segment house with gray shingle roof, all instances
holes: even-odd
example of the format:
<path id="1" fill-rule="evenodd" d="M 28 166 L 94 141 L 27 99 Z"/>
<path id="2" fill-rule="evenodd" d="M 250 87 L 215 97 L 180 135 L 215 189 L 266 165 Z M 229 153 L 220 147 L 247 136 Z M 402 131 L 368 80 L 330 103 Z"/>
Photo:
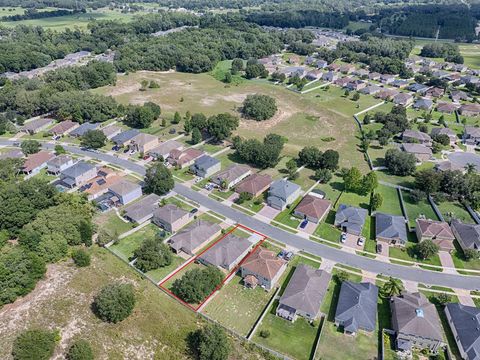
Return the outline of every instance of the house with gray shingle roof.
<path id="1" fill-rule="evenodd" d="M 343 328 L 345 334 L 355 335 L 360 330 L 372 332 L 376 329 L 378 288 L 370 282 L 361 283 L 357 283 L 349 281 L 344 281 L 341 286 L 335 316 L 335 325 Z"/>
<path id="2" fill-rule="evenodd" d="M 316 269 L 304 264 L 299 264 L 296 268 L 286 288 L 279 301 L 279 304 L 276 310 L 276 315 L 292 322 L 299 316 L 311 321 L 317 319 L 320 313 L 320 307 L 328 288 L 329 283 L 331 279 L 331 274 L 323 270 Z"/>
<path id="3" fill-rule="evenodd" d="M 454 219 L 451 222 L 451 228 L 453 233 L 459 244 L 463 250 L 471 249 L 478 250 L 480 249 L 480 225 L 474 224 L 468 224 L 462 223 L 460 220 Z"/>
<path id="4" fill-rule="evenodd" d="M 457 136 L 455 132 L 452 129 L 444 127 L 436 127 L 431 129 L 431 137 L 434 138 L 439 135 L 446 135 L 449 137 L 451 146 L 452 145 L 454 145 L 457 140 Z"/>
<path id="5" fill-rule="evenodd" d="M 248 176 L 252 173 L 252 170 L 249 166 L 237 164 L 235 164 L 211 177 L 211 181 L 216 184 L 220 186 L 225 182 L 228 188 L 233 187 L 239 183 Z"/>
<path id="6" fill-rule="evenodd" d="M 340 204 L 336 213 L 334 225 L 339 228 L 344 232 L 355 235 L 360 236 L 367 217 L 369 212 L 365 209 L 351 206 L 344 204 Z"/>
<path id="7" fill-rule="evenodd" d="M 176 232 L 190 221 L 190 213 L 180 208 L 174 204 L 167 204 L 156 209 L 153 214 L 152 222 L 158 226 L 166 230 L 171 233 Z"/>
<path id="8" fill-rule="evenodd" d="M 44 130 L 54 123 L 54 119 L 48 118 L 39 118 L 41 119 L 37 119 L 26 122 L 24 126 L 21 129 L 22 131 L 31 135 L 32 135 Z"/>
<path id="9" fill-rule="evenodd" d="M 400 296 L 393 297 L 391 301 L 392 321 L 392 327 L 395 332 L 396 338 L 395 345 L 398 350 L 409 352 L 412 348 L 425 349 L 435 352 L 444 345 L 442 329 L 440 319 L 435 306 L 422 294 L 418 292 L 414 293 L 403 292 Z"/>
<path id="10" fill-rule="evenodd" d="M 221 227 L 217 224 L 201 220 L 197 220 L 171 237 L 168 242 L 172 249 L 177 253 L 181 251 L 189 255 L 193 255 L 221 233 Z"/>
<path id="11" fill-rule="evenodd" d="M 69 133 L 70 136 L 75 137 L 80 137 L 84 135 L 87 131 L 94 130 L 98 129 L 98 128 L 100 124 L 98 123 L 92 123 L 88 122 L 82 124 L 78 127 Z"/>
<path id="12" fill-rule="evenodd" d="M 432 142 L 432 141 L 431 137 L 427 134 L 420 131 L 413 130 L 409 129 L 406 129 L 402 134 L 402 140 L 403 142 L 416 143 L 422 144 L 427 146 L 431 146 Z"/>
<path id="13" fill-rule="evenodd" d="M 210 248 L 198 257 L 198 261 L 206 265 L 210 265 L 222 268 L 228 271 L 232 270 L 248 253 L 254 244 L 248 239 L 241 237 L 239 237 L 231 233 Z"/>
<path id="14" fill-rule="evenodd" d="M 217 159 L 211 156 L 203 155 L 194 161 L 194 163 L 190 167 L 190 171 L 191 171 L 198 176 L 203 178 L 207 178 L 217 172 L 221 170 L 221 162 Z"/>
<path id="15" fill-rule="evenodd" d="M 403 151 L 410 154 L 413 154 L 418 162 L 420 162 L 427 161 L 431 159 L 433 154 L 431 149 L 428 147 L 422 144 L 412 143 L 403 143 L 401 146 Z"/>
<path id="16" fill-rule="evenodd" d="M 301 187 L 294 183 L 284 179 L 280 179 L 273 182 L 270 187 L 267 200 L 267 204 L 273 208 L 279 210 L 284 210 L 287 206 L 295 201 L 300 195 L 301 191 Z"/>
<path id="17" fill-rule="evenodd" d="M 132 222 L 140 224 L 152 218 L 154 210 L 158 207 L 158 204 L 161 198 L 155 194 L 149 194 L 143 198 L 129 205 L 124 208 L 124 214 L 125 218 Z"/>
<path id="18" fill-rule="evenodd" d="M 433 103 L 434 104 L 432 100 L 424 98 L 420 98 L 415 101 L 413 105 L 413 108 L 423 110 L 429 110 L 433 107 Z"/>
<path id="19" fill-rule="evenodd" d="M 159 145 L 150 151 L 149 154 L 155 158 L 160 158 L 161 156 L 164 160 L 168 158 L 172 150 L 180 150 L 184 148 L 183 144 L 175 140 L 170 140 L 165 142 L 164 142 Z"/>
<path id="20" fill-rule="evenodd" d="M 118 134 L 112 137 L 111 140 L 113 142 L 117 145 L 120 146 L 124 146 L 128 145 L 130 141 L 140 133 L 138 130 L 134 129 L 130 129 L 130 130 L 125 131 Z"/>
<path id="21" fill-rule="evenodd" d="M 52 159 L 47 162 L 47 169 L 48 173 L 55 175 L 57 175 L 69 167 L 74 165 L 74 161 L 70 156 L 66 155 L 59 155 Z"/>
<path id="22" fill-rule="evenodd" d="M 90 163 L 84 161 L 80 161 L 62 171 L 61 172 L 61 182 L 72 188 L 76 186 L 79 186 L 89 181 L 97 176 L 97 170 L 96 166 Z"/>
<path id="23" fill-rule="evenodd" d="M 117 197 L 120 204 L 125 205 L 141 197 L 142 195 L 142 189 L 140 185 L 136 183 L 123 179 L 109 186 L 109 191 L 113 193 Z"/>
<path id="24" fill-rule="evenodd" d="M 444 310 L 448 321 L 449 326 L 453 334 L 462 359 L 469 360 L 480 360 L 480 309 L 473 306 L 468 306 L 457 303 L 450 303 L 446 305 Z"/>
<path id="25" fill-rule="evenodd" d="M 407 241 L 407 237 L 406 224 L 405 218 L 402 216 L 386 214 L 377 212 L 375 215 L 376 239 L 378 241 L 382 241 L 394 245 L 399 245 L 404 246 Z"/>

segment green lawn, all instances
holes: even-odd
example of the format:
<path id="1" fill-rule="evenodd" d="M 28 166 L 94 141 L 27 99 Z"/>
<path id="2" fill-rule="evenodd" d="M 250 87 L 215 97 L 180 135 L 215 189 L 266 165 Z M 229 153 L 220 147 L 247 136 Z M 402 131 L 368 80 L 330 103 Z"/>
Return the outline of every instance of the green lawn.
<path id="1" fill-rule="evenodd" d="M 163 279 L 169 274 L 184 263 L 185 261 L 184 259 L 178 256 L 174 255 L 173 256 L 173 260 L 171 264 L 167 266 L 152 270 L 146 273 L 146 275 L 150 277 L 153 280 L 158 283 Z"/>
<path id="2" fill-rule="evenodd" d="M 408 241 L 405 248 L 395 247 L 393 246 L 389 247 L 389 255 L 391 258 L 395 258 L 410 261 L 416 262 L 427 265 L 432 265 L 441 266 L 441 263 L 438 254 L 426 260 L 422 260 L 415 257 L 414 252 L 414 246 L 417 244 L 410 241 Z"/>
<path id="3" fill-rule="evenodd" d="M 129 261 L 133 260 L 131 258 L 135 250 L 140 247 L 143 241 L 148 238 L 154 238 L 157 233 L 158 233 L 159 229 L 158 227 L 152 224 L 149 224 L 132 234 L 126 237 L 121 239 L 116 243 L 109 248 L 118 255 L 125 260 Z"/>
<path id="4" fill-rule="evenodd" d="M 340 177 L 334 174 L 334 175 L 331 180 L 328 184 L 319 184 L 314 188 L 323 191 L 327 195 L 324 197 L 332 202 L 332 207 L 336 202 L 337 200 L 340 196 L 344 188 L 343 181 Z"/>
<path id="5" fill-rule="evenodd" d="M 469 213 L 463 205 L 458 202 L 444 201 L 440 203 L 436 203 L 440 211 L 444 217 L 446 221 L 448 221 L 453 218 L 458 219 L 465 223 L 475 223 L 473 219 Z"/>
<path id="6" fill-rule="evenodd" d="M 409 227 L 414 228 L 416 224 L 415 220 L 419 217 L 423 215 L 426 219 L 438 220 L 438 219 L 433 209 L 427 199 L 416 202 L 413 201 L 412 197 L 408 191 L 402 191 L 402 195 L 408 216 L 409 222 Z"/>
<path id="7" fill-rule="evenodd" d="M 343 192 L 338 201 L 336 207 L 337 209 L 340 204 L 345 204 L 349 205 L 366 209 L 369 209 L 369 196 L 365 196 L 361 195 L 351 192 Z"/>
<path id="8" fill-rule="evenodd" d="M 381 171 L 376 171 L 377 177 L 379 181 L 383 181 L 387 182 L 391 184 L 403 186 L 411 188 L 414 188 L 414 177 L 412 176 L 399 176 L 391 175 L 385 170 L 379 170 Z M 422 166 L 417 167 L 417 171 L 423 168 L 423 166 L 432 167 L 435 165 L 432 163 L 427 162 L 422 164 Z"/>
<path id="9" fill-rule="evenodd" d="M 302 318 L 298 319 L 293 323 L 283 319 L 275 315 L 276 308 L 278 305 L 278 301 L 275 301 L 270 311 L 264 318 L 261 325 L 257 330 L 253 338 L 254 341 L 266 346 L 295 359 L 302 360 L 306 360 L 310 359 L 315 341 L 318 331 L 318 321 L 314 327 Z M 266 338 L 260 337 L 260 331 L 270 331 L 270 335 Z"/>
<path id="10" fill-rule="evenodd" d="M 396 188 L 391 187 L 379 184 L 378 189 L 377 187 L 376 192 L 382 195 L 383 199 L 382 206 L 376 211 L 394 215 L 403 215 L 402 212 L 399 198 L 398 193 Z"/>
<path id="11" fill-rule="evenodd" d="M 454 242 L 455 246 L 455 250 L 452 254 L 452 258 L 455 266 L 458 270 L 459 269 L 480 270 L 480 259 L 472 259 L 467 261 L 465 257 L 461 248 L 456 241 Z M 474 273 L 464 272 L 466 274 L 470 275 L 474 275 Z"/>
<path id="12" fill-rule="evenodd" d="M 95 218 L 95 222 L 99 229 L 102 229 L 109 234 L 113 236 L 113 235 L 117 236 L 130 230 L 133 228 L 133 224 L 129 222 L 125 222 L 118 217 L 114 211 L 111 211 L 103 214 L 100 214 Z"/>
<path id="13" fill-rule="evenodd" d="M 298 177 L 292 181 L 300 186 L 301 186 L 302 190 L 305 191 L 309 190 L 316 182 L 312 177 L 313 177 L 315 173 L 316 172 L 312 170 L 307 168 L 303 169 L 297 173 Z"/>
<path id="14" fill-rule="evenodd" d="M 242 335 L 246 336 L 253 326 L 270 299 L 274 295 L 274 290 L 267 292 L 260 287 L 253 289 L 244 288 L 242 278 L 237 275 L 227 284 L 221 290 L 206 306 L 202 312 L 210 316 L 229 328 L 233 329 Z"/>
<path id="15" fill-rule="evenodd" d="M 274 219 L 276 221 L 293 228 L 297 228 L 301 222 L 299 218 L 293 216 L 293 212 L 295 208 L 302 199 L 300 196 L 298 199 L 293 202 L 289 208 L 287 208 L 277 215 Z"/>
<path id="16" fill-rule="evenodd" d="M 341 232 L 338 228 L 334 226 L 335 212 L 331 210 L 327 216 L 324 222 L 321 223 L 316 229 L 314 234 L 324 239 L 329 240 L 335 242 L 339 242 L 340 238 Z"/>

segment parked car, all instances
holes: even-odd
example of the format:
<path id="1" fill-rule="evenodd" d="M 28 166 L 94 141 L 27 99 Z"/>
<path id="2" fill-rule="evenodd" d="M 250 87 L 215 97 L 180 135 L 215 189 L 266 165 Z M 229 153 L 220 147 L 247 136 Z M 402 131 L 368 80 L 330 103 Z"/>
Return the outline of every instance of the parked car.
<path id="1" fill-rule="evenodd" d="M 128 153 L 129 152 L 129 148 L 127 148 L 122 152 L 124 153 Z"/>
<path id="2" fill-rule="evenodd" d="M 346 241 L 347 234 L 346 233 L 342 233 L 340 239 L 341 243 L 345 243 Z"/>
<path id="3" fill-rule="evenodd" d="M 290 251 L 284 256 L 284 258 L 286 261 L 290 261 L 294 256 L 294 253 Z"/>
<path id="4" fill-rule="evenodd" d="M 20 142 L 14 142 L 13 145 L 15 147 L 20 147 L 21 143 L 20 145 Z"/>
<path id="5" fill-rule="evenodd" d="M 52 140 L 56 141 L 60 139 L 62 137 L 58 135 L 56 136 L 54 136 L 53 135 Z"/>
<path id="6" fill-rule="evenodd" d="M 143 160 L 148 160 L 152 157 L 149 155 L 145 155 L 143 158 Z"/>
<path id="7" fill-rule="evenodd" d="M 197 213 L 199 211 L 197 210 L 199 209 L 195 208 L 191 210 L 190 213 L 193 214 Z"/>
<path id="8" fill-rule="evenodd" d="M 116 145 L 112 147 L 112 151 L 117 151 L 121 148 L 117 145 Z"/>
<path id="9" fill-rule="evenodd" d="M 376 251 L 377 253 L 381 253 L 382 251 L 382 244 L 378 243 L 376 245 Z"/>
<path id="10" fill-rule="evenodd" d="M 279 254 L 276 256 L 283 259 L 285 257 L 286 253 L 286 252 L 285 250 L 281 250 Z"/>
<path id="11" fill-rule="evenodd" d="M 300 225 L 300 228 L 303 229 L 305 228 L 308 223 L 308 220 L 305 219 L 305 221 L 304 219 Z"/>
<path id="12" fill-rule="evenodd" d="M 358 246 L 363 246 L 365 242 L 363 238 L 358 238 L 357 243 Z"/>

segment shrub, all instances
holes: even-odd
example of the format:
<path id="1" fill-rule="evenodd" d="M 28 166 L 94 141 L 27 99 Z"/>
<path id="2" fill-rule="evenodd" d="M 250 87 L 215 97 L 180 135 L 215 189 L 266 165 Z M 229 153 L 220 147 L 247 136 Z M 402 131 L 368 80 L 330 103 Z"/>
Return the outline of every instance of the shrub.
<path id="1" fill-rule="evenodd" d="M 172 287 L 172 292 L 185 301 L 189 303 L 199 303 L 217 288 L 222 282 L 224 275 L 220 270 L 212 266 L 202 269 L 195 269 L 187 271 L 180 279 L 175 280 Z"/>
<path id="2" fill-rule="evenodd" d="M 257 94 L 252 95 L 248 95 L 244 102 L 242 111 L 245 116 L 252 119 L 259 121 L 265 120 L 270 118 L 276 113 L 277 109 L 276 103 L 275 99 L 269 96 L 265 95 Z"/>
<path id="3" fill-rule="evenodd" d="M 72 257 L 73 260 L 75 264 L 79 267 L 85 267 L 90 265 L 91 259 L 89 254 L 83 249 L 78 249 L 73 252 Z"/>
<path id="4" fill-rule="evenodd" d="M 218 325 L 214 324 L 208 324 L 203 328 L 193 333 L 190 337 L 190 345 L 192 349 L 197 352 L 198 358 L 200 360 L 227 360 L 231 349 L 231 346 L 229 340 L 225 332 L 225 330 Z"/>
<path id="5" fill-rule="evenodd" d="M 57 335 L 56 332 L 41 330 L 28 330 L 18 335 L 13 344 L 12 355 L 14 360 L 47 360 L 51 358 L 54 352 Z"/>
<path id="6" fill-rule="evenodd" d="M 128 317 L 132 312 L 135 305 L 135 296 L 133 286 L 129 284 L 112 284 L 104 287 L 94 299 L 93 308 L 97 316 L 104 321 L 109 322 L 116 323 L 121 321 Z"/>
<path id="7" fill-rule="evenodd" d="M 76 340 L 70 347 L 67 352 L 66 357 L 68 360 L 93 360 L 94 358 L 93 352 L 89 343 L 85 340 Z"/>
<path id="8" fill-rule="evenodd" d="M 268 338 L 270 335 L 270 331 L 268 330 L 261 330 L 259 334 L 262 338 Z"/>

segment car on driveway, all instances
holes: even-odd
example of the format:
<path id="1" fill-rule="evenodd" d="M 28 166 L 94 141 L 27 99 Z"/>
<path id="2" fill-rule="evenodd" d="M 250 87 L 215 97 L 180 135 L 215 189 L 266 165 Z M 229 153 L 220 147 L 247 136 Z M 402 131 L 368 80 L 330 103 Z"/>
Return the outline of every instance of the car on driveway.
<path id="1" fill-rule="evenodd" d="M 347 242 L 346 241 L 347 235 L 346 233 L 342 233 L 340 238 L 340 242 L 343 243 Z"/>
<path id="2" fill-rule="evenodd" d="M 307 226 L 308 222 L 309 221 L 305 219 L 305 221 L 304 219 L 300 225 L 300 228 L 303 229 Z"/>
<path id="3" fill-rule="evenodd" d="M 365 242 L 366 241 L 362 238 L 358 238 L 357 243 L 358 246 L 363 246 Z"/>
<path id="4" fill-rule="evenodd" d="M 383 250 L 382 244 L 378 243 L 376 245 L 376 252 L 378 253 L 382 253 L 382 248 Z"/>

